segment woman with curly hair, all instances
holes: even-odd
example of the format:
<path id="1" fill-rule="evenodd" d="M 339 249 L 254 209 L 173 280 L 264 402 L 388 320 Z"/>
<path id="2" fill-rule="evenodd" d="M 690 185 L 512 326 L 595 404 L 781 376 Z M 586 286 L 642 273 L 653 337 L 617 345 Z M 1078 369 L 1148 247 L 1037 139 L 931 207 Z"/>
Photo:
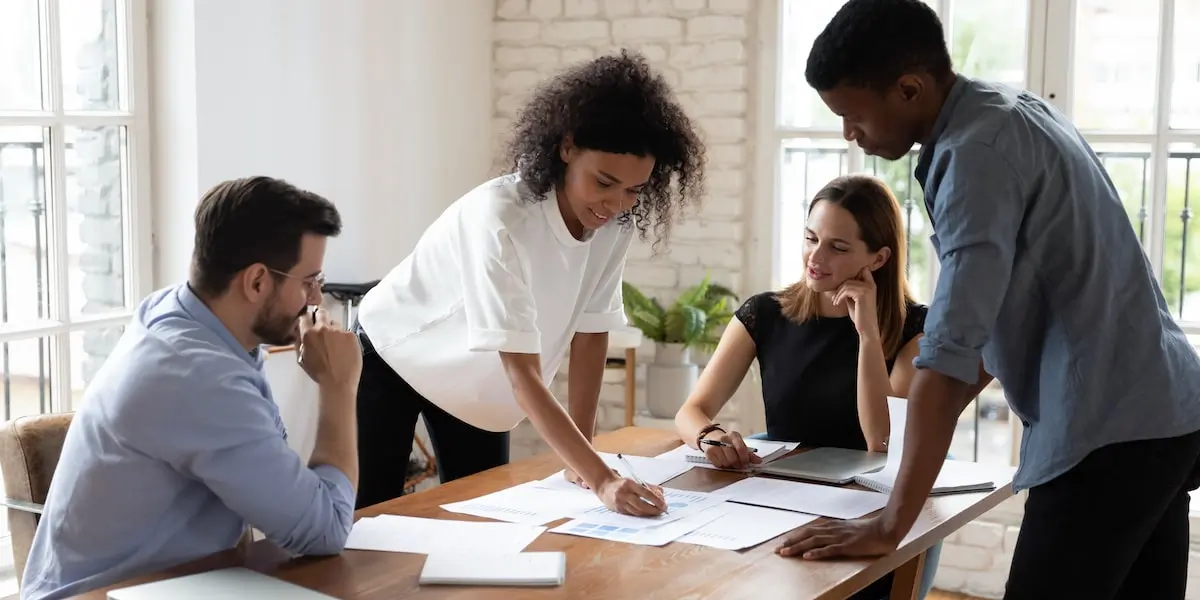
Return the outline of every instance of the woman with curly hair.
<path id="1" fill-rule="evenodd" d="M 624 52 L 571 67 L 539 87 L 517 118 L 506 154 L 513 173 L 486 182 L 457 200 L 426 230 L 413 251 L 361 300 L 357 326 L 364 351 L 364 365 L 358 393 L 359 508 L 402 496 L 417 417 L 423 415 L 444 482 L 508 463 L 510 431 L 527 417 L 567 466 L 567 479 L 594 491 L 607 508 L 630 515 L 653 516 L 666 510 L 661 490 L 644 487 L 611 471 L 591 445 L 610 329 L 624 325 L 621 283 L 626 254 L 635 231 L 644 239 L 653 231 L 656 243 L 666 238 L 675 214 L 703 194 L 705 148 L 662 77 L 653 72 L 642 57 Z M 547 386 L 570 353 L 567 409 L 556 400 Z"/>

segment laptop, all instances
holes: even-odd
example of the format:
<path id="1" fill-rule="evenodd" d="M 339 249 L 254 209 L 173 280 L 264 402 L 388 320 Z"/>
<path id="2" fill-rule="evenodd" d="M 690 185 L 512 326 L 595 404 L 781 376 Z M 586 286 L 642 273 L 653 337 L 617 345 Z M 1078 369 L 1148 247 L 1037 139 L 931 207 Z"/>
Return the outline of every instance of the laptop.
<path id="1" fill-rule="evenodd" d="M 109 591 L 106 597 L 110 600 L 228 600 L 252 598 L 258 600 L 337 600 L 330 596 L 244 568 L 234 567 L 141 584 Z"/>
<path id="2" fill-rule="evenodd" d="M 887 464 L 887 453 L 880 453 L 829 447 L 821 447 L 773 461 L 755 468 L 757 473 L 787 478 L 806 480 L 835 484 L 844 484 L 852 482 L 855 476 L 881 469 Z"/>

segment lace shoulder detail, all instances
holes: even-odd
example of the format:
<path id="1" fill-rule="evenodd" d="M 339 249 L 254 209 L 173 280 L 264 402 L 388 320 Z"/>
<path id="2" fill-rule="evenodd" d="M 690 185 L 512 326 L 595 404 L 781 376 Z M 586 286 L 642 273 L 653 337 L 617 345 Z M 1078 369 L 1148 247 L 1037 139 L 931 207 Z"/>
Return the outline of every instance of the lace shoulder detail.
<path id="1" fill-rule="evenodd" d="M 751 334 L 755 331 L 758 313 L 759 295 L 755 295 L 745 300 L 739 308 L 734 313 L 736 317 Z"/>
<path id="2" fill-rule="evenodd" d="M 923 333 L 929 306 L 919 303 L 908 303 L 904 324 L 902 328 L 901 342 L 901 346 L 904 346 L 914 338 Z"/>

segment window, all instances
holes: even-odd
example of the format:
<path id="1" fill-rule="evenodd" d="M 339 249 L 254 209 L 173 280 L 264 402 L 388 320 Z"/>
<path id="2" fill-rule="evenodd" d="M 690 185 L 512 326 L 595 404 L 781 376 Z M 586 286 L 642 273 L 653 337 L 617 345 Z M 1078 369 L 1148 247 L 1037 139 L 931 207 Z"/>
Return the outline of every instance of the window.
<path id="1" fill-rule="evenodd" d="M 937 259 L 928 240 L 931 230 L 924 207 L 922 191 L 913 175 L 918 149 L 894 163 L 867 156 L 856 146 L 844 141 L 840 119 L 830 112 L 806 83 L 803 74 L 812 41 L 845 0 L 778 0 L 778 10 L 777 53 L 773 58 L 779 77 L 775 105 L 766 108 L 776 116 L 774 129 L 764 153 L 775 156 L 771 171 L 777 184 L 772 214 L 774 226 L 769 287 L 777 288 L 800 279 L 803 269 L 800 259 L 809 198 L 833 177 L 849 172 L 869 172 L 886 181 L 901 203 L 908 243 L 908 276 L 917 298 L 929 302 L 937 277 Z M 1029 87 L 1031 8 L 1013 0 L 925 0 L 942 17 L 956 69 L 966 74 L 1023 87 Z M 956 458 L 1006 464 L 1013 462 L 1015 424 L 1010 423 L 1007 403 L 997 382 L 992 384 L 962 413 L 950 451 Z M 1113 78 L 1123 76 L 1115 72 L 1099 76 Z"/>
<path id="2" fill-rule="evenodd" d="M 144 7 L 141 0 L 5 0 L 0 3 L 0 400 L 3 419 L 38 413 L 68 411 L 78 406 L 83 390 L 113 348 L 138 301 L 149 291 L 149 217 L 143 200 L 148 192 L 146 147 L 148 115 L 145 104 Z"/>
<path id="3" fill-rule="evenodd" d="M 1200 69 L 1200 38 L 1192 34 L 1200 25 L 1200 0 L 925 0 L 942 16 L 956 69 L 966 74 L 1023 87 L 1043 96 L 1074 120 L 1107 168 L 1173 312 L 1193 340 L 1200 340 L 1200 239 L 1193 224 L 1195 210 L 1200 209 Z M 770 286 L 798 280 L 803 265 L 798 264 L 808 199 L 829 179 L 844 172 L 873 172 L 887 181 L 902 204 L 910 248 L 909 276 L 920 299 L 929 301 L 937 276 L 937 261 L 928 242 L 929 229 L 920 188 L 911 176 L 916 153 L 891 163 L 869 157 L 842 139 L 840 123 L 804 82 L 803 71 L 812 40 L 844 1 L 840 0 L 779 0 L 765 5 L 779 14 L 763 18 L 777 28 L 766 37 L 780 40 L 763 62 L 775 68 L 779 88 L 762 110 L 776 117 L 764 133 L 764 154 L 773 160 L 761 178 L 775 182 L 773 205 L 766 211 L 772 225 Z M 963 414 L 950 451 L 957 457 L 1004 463 L 1014 461 L 1018 426 L 1010 420 L 1001 389 L 994 383 Z"/>

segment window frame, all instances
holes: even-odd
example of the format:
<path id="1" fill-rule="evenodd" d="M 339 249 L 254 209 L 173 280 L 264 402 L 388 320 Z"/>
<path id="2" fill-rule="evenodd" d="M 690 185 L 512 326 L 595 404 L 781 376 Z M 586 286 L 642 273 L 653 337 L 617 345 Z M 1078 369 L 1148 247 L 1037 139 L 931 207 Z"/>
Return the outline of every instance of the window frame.
<path id="1" fill-rule="evenodd" d="M 845 141 L 841 131 L 783 126 L 780 122 L 782 103 L 782 47 L 780 43 L 783 34 L 782 3 L 786 0 L 767 0 L 760 4 L 758 57 L 759 70 L 756 137 L 756 163 L 754 199 L 750 212 L 749 259 L 746 280 L 752 290 L 774 289 L 780 285 L 780 239 L 782 234 L 779 216 L 782 209 L 782 146 L 787 139 L 838 140 L 847 145 L 847 172 L 864 172 L 866 157 L 861 150 Z M 1048 33 L 1051 29 L 1049 12 L 1053 3 L 1048 0 L 1027 0 L 1026 89 L 1042 95 L 1045 89 L 1046 62 L 1052 47 Z M 1010 415 L 1008 419 L 1011 439 L 1009 462 L 1014 465 L 1018 463 L 1021 433 L 1020 421 Z M 952 39 L 954 0 L 936 0 L 935 7 L 946 28 L 947 37 Z M 745 406 L 740 417 L 754 427 L 763 428 L 761 412 Z M 930 298 L 938 275 L 938 260 L 930 257 L 928 289 L 921 291 Z M 927 238 L 919 243 L 929 244 Z M 976 437 L 979 433 L 977 420 Z"/>
<path id="2" fill-rule="evenodd" d="M 50 130 L 45 170 L 49 237 L 45 243 L 50 266 L 46 290 L 54 290 L 48 319 L 0 324 L 0 344 L 45 338 L 52 343 L 49 374 L 50 410 L 60 412 L 74 411 L 70 334 L 85 330 L 128 325 L 139 301 L 152 291 L 153 269 L 151 182 L 151 156 L 149 56 L 147 0 L 116 0 L 119 11 L 117 60 L 127 105 L 124 110 L 69 113 L 65 110 L 62 86 L 63 63 L 60 31 L 60 0 L 39 0 L 39 44 L 43 95 L 50 99 L 50 108 L 37 111 L 0 111 L 0 127 L 35 126 Z M 125 309 L 93 315 L 71 315 L 69 294 L 71 279 L 67 253 L 68 233 L 66 201 L 66 127 L 124 126 L 126 162 L 123 167 L 122 244 Z"/>

